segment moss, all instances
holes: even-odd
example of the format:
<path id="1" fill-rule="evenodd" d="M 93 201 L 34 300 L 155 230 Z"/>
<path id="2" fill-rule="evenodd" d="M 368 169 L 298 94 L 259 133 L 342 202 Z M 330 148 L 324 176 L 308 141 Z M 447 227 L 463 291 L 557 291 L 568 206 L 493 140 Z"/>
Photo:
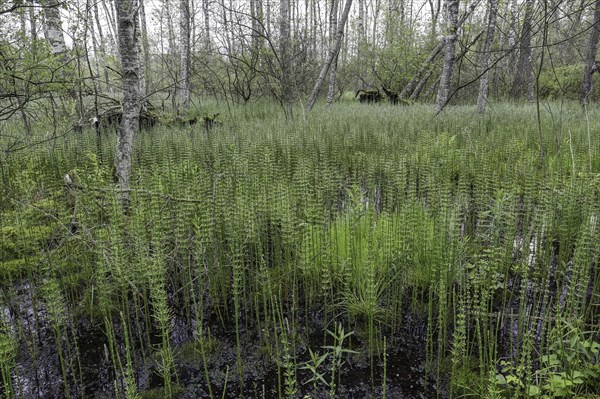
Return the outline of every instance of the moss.
<path id="1" fill-rule="evenodd" d="M 165 387 L 158 387 L 151 389 L 147 390 L 140 393 L 140 397 L 143 399 L 163 399 L 167 397 L 165 393 Z M 171 393 L 171 397 L 176 398 L 180 396 L 184 393 L 184 389 L 181 385 L 176 385 L 172 387 Z"/>
<path id="2" fill-rule="evenodd" d="M 195 340 L 183 344 L 177 348 L 178 359 L 185 362 L 194 363 L 201 359 L 201 346 L 199 340 Z M 220 341 L 211 335 L 209 334 L 204 336 L 204 340 L 203 341 L 205 354 L 207 357 L 209 359 L 217 353 L 220 347 Z"/>
<path id="3" fill-rule="evenodd" d="M 52 237 L 55 235 L 57 224 L 52 225 L 30 226 L 27 228 L 19 228 L 12 226 L 7 226 L 0 228 L 0 261 L 6 261 L 21 258 L 25 256 L 34 254 L 38 248 L 47 246 Z"/>
<path id="4" fill-rule="evenodd" d="M 0 228 L 0 259 L 14 259 L 17 255 L 17 247 L 16 242 L 18 235 L 16 232 L 15 227 L 10 226 Z"/>
<path id="5" fill-rule="evenodd" d="M 18 258 L 5 261 L 0 261 L 0 280 L 11 279 L 21 275 L 25 274 L 30 271 L 36 266 L 36 262 L 31 259 L 25 258 Z"/>

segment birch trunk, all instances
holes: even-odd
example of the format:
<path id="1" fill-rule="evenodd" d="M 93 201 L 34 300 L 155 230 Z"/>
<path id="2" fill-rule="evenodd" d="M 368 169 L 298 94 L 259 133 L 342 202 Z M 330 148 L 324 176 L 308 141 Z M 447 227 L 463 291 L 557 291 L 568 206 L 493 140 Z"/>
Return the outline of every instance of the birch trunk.
<path id="1" fill-rule="evenodd" d="M 525 12 L 521 34 L 519 49 L 519 57 L 511 92 L 512 97 L 518 99 L 523 97 L 531 92 L 530 88 L 533 76 L 532 61 L 531 35 L 532 27 L 532 17 L 535 0 L 526 0 L 525 7 Z"/>
<path id="2" fill-rule="evenodd" d="M 35 1 L 33 0 L 29 0 L 30 5 L 29 10 L 29 18 L 31 34 L 31 40 L 35 47 L 35 43 L 37 40 L 37 21 L 36 23 L 37 18 L 35 12 Z"/>
<path id="3" fill-rule="evenodd" d="M 413 96 L 413 92 L 422 80 L 423 74 L 431 75 L 431 65 L 447 44 L 446 40 L 442 39 L 430 53 L 427 58 L 408 84 L 403 88 L 400 94 L 400 98 L 406 98 L 409 96 Z M 474 11 L 480 0 L 474 0 L 458 21 L 457 30 L 461 27 Z"/>
<path id="4" fill-rule="evenodd" d="M 372 44 L 373 46 L 377 46 L 378 42 L 377 38 L 378 32 L 378 24 L 380 8 L 380 0 L 375 0 L 374 3 L 373 16 L 372 21 L 373 19 L 372 34 Z"/>
<path id="5" fill-rule="evenodd" d="M 290 48 L 291 44 L 290 29 L 290 0 L 280 0 L 280 24 L 279 28 L 280 38 L 280 45 L 279 49 L 280 55 L 280 70 L 281 101 L 287 113 L 291 105 L 291 80 L 290 71 L 291 67 L 290 60 Z"/>
<path id="6" fill-rule="evenodd" d="M 480 79 L 480 83 L 477 106 L 478 113 L 484 114 L 488 96 L 489 82 L 489 66 L 491 54 L 491 48 L 493 44 L 496 26 L 496 20 L 498 4 L 498 0 L 489 0 L 488 23 L 487 34 L 484 46 L 481 66 L 482 74 Z"/>
<path id="7" fill-rule="evenodd" d="M 177 109 L 177 92 L 179 76 L 179 64 L 177 58 L 177 50 L 175 28 L 173 22 L 173 16 L 171 10 L 171 0 L 163 0 L 163 5 L 164 9 L 162 11 L 164 20 L 166 21 L 166 26 L 168 49 L 168 54 L 163 59 L 167 61 L 164 67 L 172 80 L 172 84 L 170 90 L 171 105 L 173 109 Z"/>
<path id="8" fill-rule="evenodd" d="M 138 18 L 138 0 L 115 0 L 118 25 L 118 34 L 119 50 L 121 58 L 121 67 L 123 83 L 123 111 L 122 124 L 117 135 L 115 165 L 117 181 L 120 191 L 120 198 L 127 212 L 129 203 L 130 177 L 135 135 L 139 129 L 140 99 L 139 87 L 140 83 L 140 65 L 139 48 L 137 43 L 138 37 L 136 33 Z"/>
<path id="9" fill-rule="evenodd" d="M 328 71 L 333 61 L 338 55 L 342 42 L 345 27 L 352 4 L 352 0 L 346 0 L 346 2 L 338 27 L 334 43 L 330 47 L 328 57 L 321 70 L 310 96 L 305 109 L 307 113 L 311 111 L 316 101 L 318 95 Z"/>
<path id="10" fill-rule="evenodd" d="M 117 26 L 116 28 L 117 23 L 113 14 L 114 8 L 111 2 L 108 6 L 105 0 L 100 0 L 106 15 L 108 30 L 107 32 L 109 41 L 111 48 L 115 48 L 118 47 L 118 42 Z"/>
<path id="11" fill-rule="evenodd" d="M 94 17 L 96 26 L 98 31 L 99 43 L 100 62 L 102 66 L 106 88 L 110 90 L 111 87 L 106 60 L 106 43 L 104 38 L 102 25 L 100 22 L 100 14 L 97 0 L 93 4 Z"/>
<path id="12" fill-rule="evenodd" d="M 600 37 L 600 0 L 596 0 L 594 5 L 595 7 L 593 25 L 591 29 L 586 58 L 586 63 L 584 68 L 582 89 L 581 98 L 581 102 L 583 106 L 588 106 L 589 98 L 592 88 L 592 81 L 593 73 L 597 71 L 596 54 Z"/>
<path id="13" fill-rule="evenodd" d="M 431 67 L 427 72 L 421 79 L 409 98 L 412 101 L 416 101 L 418 98 L 426 83 L 431 76 L 434 70 Z M 457 56 L 455 62 L 458 62 L 462 60 L 470 50 L 472 46 L 474 46 L 485 32 L 485 30 L 482 30 L 476 34 L 471 40 L 463 49 L 461 53 Z M 438 77 L 428 90 L 425 97 L 429 97 L 429 94 L 432 93 L 435 86 L 439 81 L 441 77 Z"/>
<path id="14" fill-rule="evenodd" d="M 189 74 L 190 62 L 190 15 L 189 0 L 180 0 L 180 51 L 181 55 L 180 76 L 180 86 L 179 99 L 185 113 L 189 112 L 190 104 L 190 78 Z"/>
<path id="15" fill-rule="evenodd" d="M 259 50 L 258 39 L 259 35 L 258 34 L 258 23 L 259 17 L 257 0 L 250 0 L 250 7 L 251 29 L 251 43 L 252 53 L 255 58 L 259 56 L 258 48 Z"/>
<path id="16" fill-rule="evenodd" d="M 403 89 L 400 94 L 400 98 L 405 98 L 413 93 L 423 74 L 431 70 L 430 66 L 435 59 L 446 45 L 445 41 L 442 40 L 431 52 L 423 64 L 415 74 L 411 80 Z"/>
<path id="17" fill-rule="evenodd" d="M 144 85 L 145 87 L 144 94 L 147 94 L 153 90 L 152 83 L 150 68 L 151 65 L 150 60 L 150 53 L 148 36 L 147 27 L 147 22 L 145 8 L 145 0 L 140 0 L 139 12 L 142 53 L 144 62 L 143 61 L 144 70 Z"/>
<path id="18" fill-rule="evenodd" d="M 327 104 L 330 105 L 332 104 L 335 93 L 335 88 L 337 68 L 337 61 L 339 57 L 339 51 L 334 58 L 330 67 L 329 84 L 327 98 Z M 335 34 L 337 31 L 338 4 L 338 0 L 331 0 L 330 25 L 330 41 L 329 45 L 332 46 L 335 39 Z"/>
<path id="19" fill-rule="evenodd" d="M 209 9 L 210 0 L 203 0 L 203 4 L 202 5 L 203 9 L 204 25 L 204 33 L 205 37 L 204 40 L 205 50 L 209 50 L 211 46 L 210 23 L 210 7 Z"/>
<path id="20" fill-rule="evenodd" d="M 100 57 L 98 49 L 98 45 L 96 40 L 95 29 L 95 24 L 93 18 L 91 18 L 92 9 L 91 1 L 87 0 L 86 5 L 86 17 L 85 22 L 87 31 L 87 26 L 89 26 L 89 32 L 91 39 L 92 47 L 92 51 L 94 59 L 94 70 L 95 76 L 93 76 L 94 88 L 96 96 L 99 89 L 100 75 L 101 77 L 100 68 Z M 89 56 L 86 44 L 86 56 L 89 61 Z M 83 43 L 87 44 L 87 38 Z"/>
<path id="21" fill-rule="evenodd" d="M 358 17 L 357 21 L 358 37 L 359 46 L 362 45 L 365 37 L 365 3 L 364 5 L 365 0 L 358 0 Z M 360 51 L 360 47 L 359 47 L 359 51 Z"/>
<path id="22" fill-rule="evenodd" d="M 316 0 L 310 0 L 311 16 L 311 31 L 310 35 L 311 41 L 311 50 L 310 55 L 311 59 L 316 59 L 318 55 L 317 50 L 317 34 L 318 30 L 317 28 L 318 24 Z"/>
<path id="23" fill-rule="evenodd" d="M 414 101 L 418 100 L 419 97 L 425 85 L 431 76 L 434 70 L 430 69 L 429 69 L 426 74 L 422 77 L 416 86 L 409 98 L 409 100 Z"/>
<path id="24" fill-rule="evenodd" d="M 447 33 L 444 39 L 445 43 L 445 53 L 444 62 L 437 95 L 435 103 L 435 108 L 436 112 L 440 112 L 444 107 L 448 101 L 455 58 L 455 45 L 457 40 L 458 28 L 458 0 L 445 0 L 446 4 Z"/>
<path id="25" fill-rule="evenodd" d="M 138 25 L 135 31 L 137 38 L 136 44 L 138 48 L 138 53 L 140 58 L 139 71 L 139 90 L 140 96 L 145 98 L 148 92 L 147 79 L 147 72 L 145 67 L 145 63 L 141 61 L 144 54 L 142 43 L 142 32 Z M 138 0 L 140 4 L 140 8 L 144 0 Z M 139 26 L 141 23 L 139 18 L 137 22 Z M 145 103 L 146 102 L 141 102 L 143 108 Z M 139 8 L 138 10 L 138 19 L 139 17 Z"/>
<path id="26" fill-rule="evenodd" d="M 226 5 L 225 0 L 220 0 L 221 14 L 222 12 L 221 18 L 222 24 L 223 34 L 225 38 L 227 54 L 228 56 L 232 56 L 232 43 L 231 30 L 230 23 L 228 15 L 229 14 L 228 10 L 228 6 Z"/>
<path id="27" fill-rule="evenodd" d="M 53 55 L 60 55 L 66 53 L 66 45 L 61 24 L 61 20 L 59 7 L 62 3 L 56 0 L 49 0 L 45 5 L 44 10 L 46 33 L 46 38 L 52 49 Z"/>
<path id="28" fill-rule="evenodd" d="M 432 42 L 436 39 L 437 33 L 437 26 L 440 12 L 441 8 L 441 0 L 436 0 L 435 4 L 432 0 L 428 0 L 431 16 L 431 22 L 430 39 Z"/>
<path id="29" fill-rule="evenodd" d="M 363 83 L 362 78 L 365 73 L 363 55 L 365 44 L 365 0 L 358 0 L 357 35 L 358 33 L 357 41 L 356 54 L 357 60 L 359 67 L 359 75 L 357 78 L 356 86 L 356 90 L 363 89 Z"/>
<path id="30" fill-rule="evenodd" d="M 508 48 L 512 48 L 516 45 L 517 29 L 517 25 L 516 27 L 517 22 L 518 8 L 517 0 L 509 0 L 509 6 L 510 22 L 508 38 Z"/>
<path id="31" fill-rule="evenodd" d="M 271 2 L 270 0 L 266 0 L 265 15 L 265 29 L 268 36 L 269 38 L 271 35 Z"/>

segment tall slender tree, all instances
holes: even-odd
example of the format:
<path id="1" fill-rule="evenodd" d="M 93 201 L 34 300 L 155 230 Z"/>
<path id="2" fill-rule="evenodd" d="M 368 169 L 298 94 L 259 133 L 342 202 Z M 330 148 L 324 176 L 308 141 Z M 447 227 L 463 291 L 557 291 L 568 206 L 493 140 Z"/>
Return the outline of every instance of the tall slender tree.
<path id="1" fill-rule="evenodd" d="M 331 65 L 329 73 L 329 84 L 327 98 L 327 104 L 330 105 L 332 104 L 335 92 L 336 79 L 338 59 L 339 57 L 339 51 L 334 58 Z M 331 7 L 329 19 L 330 21 L 330 32 L 329 36 L 330 46 L 334 44 L 335 39 L 335 35 L 337 31 L 338 17 L 338 0 L 331 0 Z"/>
<path id="2" fill-rule="evenodd" d="M 34 43 L 37 39 L 37 17 L 35 11 L 35 1 L 33 0 L 29 0 L 30 4 L 29 11 L 30 33 L 31 37 L 31 42 Z"/>
<path id="3" fill-rule="evenodd" d="M 190 105 L 190 77 L 189 75 L 191 50 L 190 43 L 190 7 L 189 0 L 180 0 L 180 55 L 181 59 L 180 72 L 179 97 L 180 104 L 185 112 L 189 111 Z"/>
<path id="4" fill-rule="evenodd" d="M 139 128 L 140 102 L 140 60 L 137 30 L 139 5 L 137 0 L 115 0 L 118 25 L 118 34 L 119 50 L 121 61 L 121 73 L 123 81 L 123 112 L 122 123 L 117 135 L 115 167 L 117 182 L 121 192 L 120 196 L 126 212 L 129 206 L 130 177 L 135 136 Z"/>
<path id="5" fill-rule="evenodd" d="M 326 61 L 322 67 L 320 72 L 305 108 L 305 112 L 310 112 L 314 105 L 328 71 L 334 59 L 338 55 L 342 42 L 346 23 L 352 4 L 352 0 L 346 0 L 342 15 L 338 24 L 338 28 L 336 34 L 335 41 L 331 43 Z"/>
<path id="6" fill-rule="evenodd" d="M 59 7 L 63 4 L 57 0 L 48 0 L 44 6 L 45 27 L 46 39 L 51 47 L 52 51 L 54 55 L 61 55 L 65 53 L 67 49 L 66 46 L 62 27 Z"/>
<path id="7" fill-rule="evenodd" d="M 100 13 L 97 0 L 92 2 L 95 25 L 97 29 L 98 35 L 98 46 L 100 61 L 103 70 L 104 82 L 108 90 L 112 89 L 111 88 L 109 75 L 107 66 L 106 55 L 106 43 L 100 18 Z M 93 39 L 95 40 L 95 34 Z"/>
<path id="8" fill-rule="evenodd" d="M 446 104 L 449 98 L 451 82 L 455 58 L 455 47 L 458 36 L 458 29 L 459 23 L 458 16 L 459 0 L 445 0 L 446 34 L 444 38 L 445 46 L 445 53 L 443 66 L 437 95 L 435 103 L 435 108 L 436 112 L 440 112 Z"/>
<path id="9" fill-rule="evenodd" d="M 150 48 L 148 36 L 147 25 L 147 21 L 145 7 L 145 0 L 140 0 L 139 11 L 140 27 L 139 31 L 141 36 L 141 41 L 143 60 L 144 73 L 143 76 L 144 81 L 145 93 L 143 94 L 147 94 L 153 90 L 152 83 L 152 75 L 150 69 L 151 65 L 150 60 Z"/>
<path id="10" fill-rule="evenodd" d="M 489 84 L 489 68 L 491 53 L 491 48 L 494 41 L 494 37 L 496 28 L 496 20 L 498 5 L 498 0 L 488 0 L 488 9 L 487 32 L 482 56 L 480 85 L 477 103 L 477 107 L 478 113 L 483 114 L 487 103 Z"/>
<path id="11" fill-rule="evenodd" d="M 597 72 L 597 67 L 596 56 L 598 45 L 600 38 L 600 0 L 596 0 L 594 3 L 594 14 L 592 26 L 590 30 L 589 42 L 586 57 L 586 61 L 583 74 L 583 80 L 581 96 L 581 102 L 584 107 L 589 103 L 589 98 L 592 88 L 592 77 L 594 72 Z"/>
<path id="12" fill-rule="evenodd" d="M 280 23 L 279 27 L 280 41 L 279 45 L 280 71 L 281 101 L 287 113 L 290 110 L 292 98 L 291 69 L 291 43 L 290 20 L 290 0 L 280 0 Z"/>
<path id="13" fill-rule="evenodd" d="M 202 4 L 204 23 L 204 44 L 205 50 L 209 50 L 211 46 L 211 41 L 210 18 L 210 0 L 202 0 Z"/>
<path id="14" fill-rule="evenodd" d="M 535 3 L 535 0 L 525 0 L 525 14 L 523 19 L 523 23 L 521 31 L 519 49 L 519 57 L 516 70 L 514 72 L 514 78 L 511 93 L 512 97 L 516 99 L 522 98 L 526 95 L 531 101 L 533 98 L 533 81 L 532 54 L 531 39 L 533 26 L 532 22 Z"/>

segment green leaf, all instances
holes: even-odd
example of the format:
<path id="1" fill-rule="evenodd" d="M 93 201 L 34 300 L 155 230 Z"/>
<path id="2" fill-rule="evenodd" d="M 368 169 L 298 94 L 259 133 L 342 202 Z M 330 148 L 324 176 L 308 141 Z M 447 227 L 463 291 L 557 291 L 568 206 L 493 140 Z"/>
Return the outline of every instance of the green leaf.
<path id="1" fill-rule="evenodd" d="M 573 372 L 572 379 L 573 377 L 573 379 L 581 377 L 584 377 L 584 374 L 580 371 L 576 370 L 574 371 Z"/>
<path id="2" fill-rule="evenodd" d="M 535 385 L 531 385 L 528 389 L 528 395 L 531 396 L 536 396 L 540 395 L 541 391 L 539 387 Z"/>

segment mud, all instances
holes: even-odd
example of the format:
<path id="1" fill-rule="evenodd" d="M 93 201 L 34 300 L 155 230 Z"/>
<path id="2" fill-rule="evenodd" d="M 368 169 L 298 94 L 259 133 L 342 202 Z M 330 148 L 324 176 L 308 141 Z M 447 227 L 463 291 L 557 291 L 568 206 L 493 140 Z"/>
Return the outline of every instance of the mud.
<path id="1" fill-rule="evenodd" d="M 99 320 L 78 319 L 68 323 L 62 340 L 63 356 L 68 367 L 66 385 L 63 376 L 54 332 L 50 329 L 46 312 L 40 304 L 34 304 L 30 294 L 31 290 L 24 286 L 13 297 L 18 299 L 3 309 L 5 319 L 23 332 L 20 336 L 29 338 L 19 341 L 13 378 L 15 394 L 25 398 L 87 398 L 102 399 L 116 397 L 115 388 L 122 390 L 123 380 L 122 375 L 116 375 L 107 348 L 107 339 Z M 241 376 L 237 361 L 235 330 L 233 325 L 222 325 L 213 320 L 204 327 L 210 332 L 211 348 L 207 358 L 207 367 L 213 395 L 220 398 L 278 398 L 284 396 L 284 369 L 276 354 L 267 350 L 261 342 L 257 329 L 252 327 L 240 333 L 242 363 Z M 428 398 L 434 395 L 434 384 L 427 379 L 425 371 L 425 321 L 407 313 L 402 329 L 395 337 L 387 339 L 385 394 L 388 398 Z M 367 344 L 355 334 L 347 345 L 360 354 L 347 357 L 341 371 L 340 385 L 336 389 L 336 398 L 382 398 L 384 361 L 376 356 L 369 360 Z M 193 326 L 187 325 L 180 317 L 173 317 L 171 342 L 177 355 L 175 397 L 185 399 L 210 397 L 199 351 L 194 346 Z M 326 335 L 322 320 L 316 318 L 300 324 L 310 327 L 298 328 L 294 357 L 297 367 L 298 399 L 307 396 L 314 399 L 330 397 L 329 387 L 321 383 L 315 391 L 309 380 L 312 374 L 300 367 L 309 360 L 308 348 L 323 353 Z M 151 397 L 161 397 L 162 380 L 157 371 L 157 365 L 150 354 L 145 355 L 146 363 L 142 364 L 142 354 L 138 350 L 136 356 L 135 378 L 140 393 L 153 392 Z M 331 375 L 326 362 L 321 370 L 327 381 Z M 119 350 L 124 351 L 124 344 L 118 343 Z M 116 322 L 114 331 L 119 332 Z M 64 386 L 69 388 L 68 397 Z"/>

